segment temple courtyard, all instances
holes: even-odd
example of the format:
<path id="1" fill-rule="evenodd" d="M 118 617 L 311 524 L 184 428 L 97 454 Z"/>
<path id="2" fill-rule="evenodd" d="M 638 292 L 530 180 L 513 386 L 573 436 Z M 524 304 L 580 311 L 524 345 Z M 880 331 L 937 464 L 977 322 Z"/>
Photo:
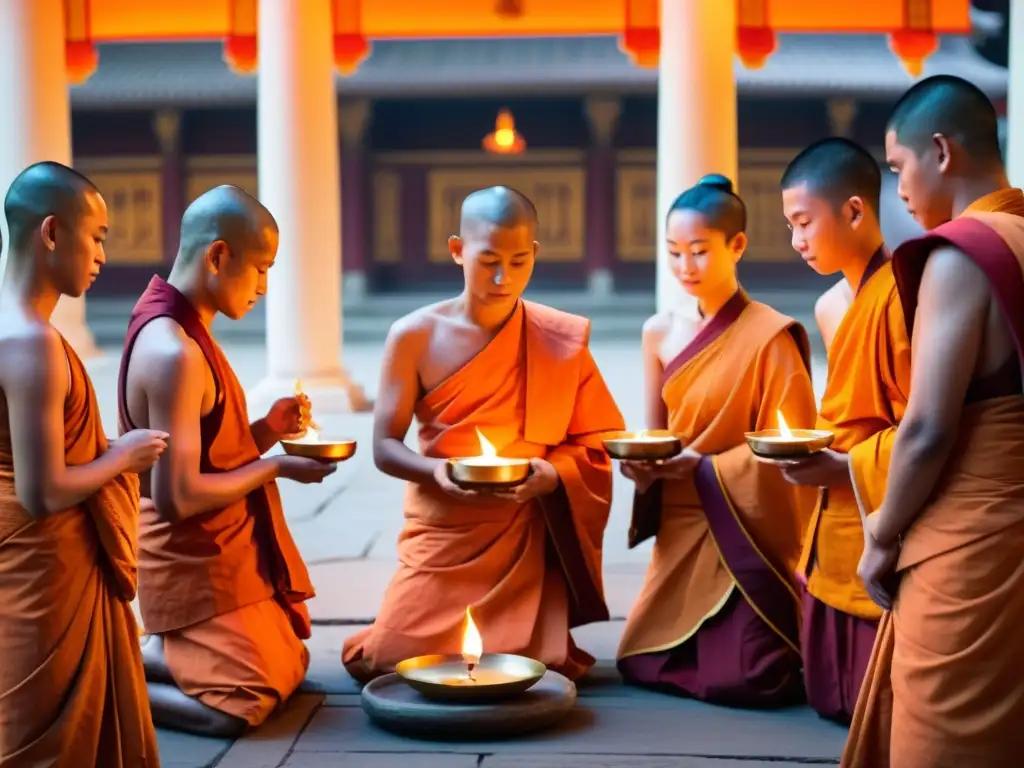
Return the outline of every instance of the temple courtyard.
<path id="1" fill-rule="evenodd" d="M 176 768 L 317 768 L 337 765 L 376 768 L 414 764 L 423 768 L 559 768 L 563 766 L 618 768 L 731 768 L 735 766 L 788 766 L 838 763 L 846 730 L 822 721 L 807 708 L 776 712 L 749 712 L 713 707 L 620 685 L 613 660 L 625 617 L 640 588 L 650 551 L 649 543 L 631 551 L 626 546 L 632 486 L 618 475 L 605 548 L 606 589 L 613 621 L 577 630 L 577 642 L 600 660 L 596 669 L 580 686 L 576 709 L 557 729 L 513 741 L 443 743 L 418 741 L 390 735 L 372 726 L 362 711 L 357 686 L 339 663 L 343 639 L 372 621 L 396 561 L 395 542 L 402 520 L 402 484 L 375 471 L 370 448 L 371 414 L 361 413 L 338 416 L 317 416 L 326 433 L 355 437 L 359 442 L 358 454 L 320 487 L 281 482 L 287 516 L 318 593 L 309 605 L 314 621 L 311 668 L 303 692 L 259 732 L 233 743 L 169 732 L 159 733 L 162 766 Z M 639 331 L 648 310 L 646 302 L 621 298 L 594 312 L 592 351 L 630 427 L 642 425 Z M 410 299 L 372 300 L 374 311 L 347 312 L 344 363 L 349 373 L 372 398 L 376 390 L 382 340 L 388 326 Z M 116 380 L 120 346 L 129 307 L 107 300 L 91 304 L 88 317 L 104 354 L 89 362 L 109 433 L 116 433 Z M 261 317 L 256 313 L 233 327 L 215 326 L 244 387 L 260 381 L 266 366 Z M 811 329 L 813 292 L 752 291 L 754 295 L 797 317 Z M 814 383 L 820 397 L 826 370 L 819 341 L 815 339 Z M 574 310 L 555 297 L 536 298 Z M 488 628 L 480 626 L 486 648 Z"/>

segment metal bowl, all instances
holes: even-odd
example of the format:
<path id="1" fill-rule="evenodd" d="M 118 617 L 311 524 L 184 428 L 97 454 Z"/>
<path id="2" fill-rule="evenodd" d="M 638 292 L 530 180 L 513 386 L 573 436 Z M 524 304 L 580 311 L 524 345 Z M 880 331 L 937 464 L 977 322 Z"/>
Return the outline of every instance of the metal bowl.
<path id="1" fill-rule="evenodd" d="M 768 429 L 756 432 L 746 433 L 745 437 L 752 452 L 759 457 L 769 459 L 791 459 L 804 457 L 817 453 L 830 447 L 834 440 L 834 433 L 826 430 L 791 429 L 792 438 L 784 438 L 779 429 Z"/>
<path id="2" fill-rule="evenodd" d="M 504 459 L 504 463 L 491 465 L 470 463 L 467 457 L 448 459 L 449 478 L 458 486 L 468 489 L 478 489 L 487 488 L 498 489 L 515 487 L 525 481 L 530 473 L 530 459 Z"/>
<path id="3" fill-rule="evenodd" d="M 667 430 L 647 430 L 643 432 L 619 432 L 603 440 L 603 445 L 607 454 L 614 459 L 643 461 L 664 460 L 678 455 L 683 449 L 682 443 L 678 436 Z M 648 438 L 658 438 L 648 440 L 638 437 L 642 435 Z"/>
<path id="4" fill-rule="evenodd" d="M 350 458 L 355 454 L 357 446 L 357 440 L 341 440 L 337 441 L 321 440 L 314 442 L 307 442 L 300 440 L 283 440 L 281 443 L 286 454 L 291 455 L 331 462 L 341 462 Z"/>
<path id="5" fill-rule="evenodd" d="M 471 673 L 474 680 L 470 680 L 468 667 L 461 655 L 427 655 L 404 660 L 397 665 L 396 672 L 403 681 L 427 698 L 437 701 L 452 702 L 475 702 L 508 698 L 526 692 L 543 677 L 547 670 L 543 663 L 521 656 L 509 654 L 484 654 Z"/>

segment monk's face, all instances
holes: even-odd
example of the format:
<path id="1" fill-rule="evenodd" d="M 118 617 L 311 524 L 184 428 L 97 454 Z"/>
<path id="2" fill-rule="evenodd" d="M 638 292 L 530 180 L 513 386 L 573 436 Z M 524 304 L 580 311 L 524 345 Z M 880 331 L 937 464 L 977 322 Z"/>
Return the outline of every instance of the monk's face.
<path id="1" fill-rule="evenodd" d="M 728 241 L 723 231 L 712 228 L 701 213 L 690 210 L 676 210 L 669 215 L 666 226 L 666 243 L 672 272 L 687 293 L 700 299 L 717 297 L 721 294 L 735 290 L 736 266 L 746 247 L 746 237 L 742 232 Z"/>
<path id="2" fill-rule="evenodd" d="M 533 227 L 527 224 L 500 226 L 483 223 L 477 223 L 466 228 L 461 236 L 450 238 L 449 245 L 454 261 L 463 267 L 466 288 L 475 300 L 486 304 L 514 306 L 525 289 L 532 275 L 538 248 Z"/>
<path id="3" fill-rule="evenodd" d="M 805 182 L 784 190 L 782 194 L 784 214 L 792 234 L 791 242 L 794 249 L 805 263 L 821 275 L 830 275 L 841 271 L 851 257 L 851 244 L 854 240 L 855 231 L 863 221 L 863 205 L 859 197 L 849 200 L 837 209 L 834 203 L 814 193 Z"/>
<path id="4" fill-rule="evenodd" d="M 106 261 L 104 247 L 108 226 L 107 208 L 101 194 L 91 190 L 83 193 L 75 215 L 62 218 L 57 216 L 47 217 L 42 226 L 42 241 L 47 253 L 48 263 L 55 279 L 55 285 L 62 294 L 77 297 L 82 295 L 92 286 Z"/>
<path id="5" fill-rule="evenodd" d="M 943 136 L 919 151 L 898 142 L 896 131 L 888 131 L 886 137 L 886 156 L 888 165 L 898 176 L 898 194 L 906 206 L 909 213 L 926 229 L 931 229 L 951 219 L 953 214 L 953 197 L 946 188 L 946 170 L 949 164 L 949 144 Z"/>
<path id="6" fill-rule="evenodd" d="M 249 238 L 248 242 L 233 247 L 223 241 L 217 241 L 211 245 L 206 254 L 207 266 L 211 276 L 209 287 L 215 300 L 218 311 L 232 319 L 239 319 L 245 316 L 266 293 L 268 273 L 276 258 L 278 243 L 278 232 L 266 227 L 259 235 Z"/>

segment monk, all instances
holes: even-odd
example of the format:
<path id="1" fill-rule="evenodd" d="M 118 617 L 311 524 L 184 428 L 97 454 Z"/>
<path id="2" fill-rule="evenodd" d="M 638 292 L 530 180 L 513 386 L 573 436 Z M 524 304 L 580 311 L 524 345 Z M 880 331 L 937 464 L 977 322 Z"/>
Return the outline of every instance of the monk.
<path id="1" fill-rule="evenodd" d="M 756 462 L 746 442 L 745 432 L 778 426 L 780 414 L 793 427 L 811 427 L 816 416 L 807 333 L 798 323 L 765 305 L 750 300 L 737 282 L 736 265 L 746 249 L 746 209 L 727 178 L 711 175 L 678 196 L 667 217 L 667 245 L 672 272 L 686 292 L 698 299 L 699 322 L 670 309 L 647 320 L 642 339 L 645 371 L 647 428 L 676 432 L 687 446 L 679 457 L 659 462 L 624 461 L 621 471 L 637 483 L 629 546 L 656 535 L 653 556 L 642 592 L 630 614 L 618 653 L 618 667 L 627 682 L 723 705 L 774 708 L 804 701 L 798 626 L 800 612 L 799 585 L 794 577 L 803 536 L 815 501 L 815 492 L 786 484 L 778 468 Z"/>
<path id="2" fill-rule="evenodd" d="M 897 104 L 886 129 L 886 158 L 899 177 L 899 194 L 928 234 L 903 244 L 894 255 L 894 269 L 913 347 L 911 398 L 891 453 L 889 486 L 866 517 L 867 541 L 859 572 L 885 614 L 841 764 L 848 767 L 1002 768 L 1018 765 L 1024 744 L 1024 698 L 1019 657 L 1024 639 L 1024 313 L 1024 194 L 1008 184 L 998 142 L 996 110 L 980 90 L 960 78 L 941 76 L 919 81 Z"/>
<path id="3" fill-rule="evenodd" d="M 884 495 L 892 442 L 906 406 L 910 372 L 910 347 L 890 260 L 879 226 L 881 175 L 879 165 L 867 151 L 845 138 L 828 138 L 805 149 L 790 163 L 781 181 L 784 212 L 793 233 L 792 244 L 803 260 L 820 275 L 841 273 L 854 298 L 840 318 L 828 348 L 828 374 L 816 427 L 835 433 L 833 447 L 804 461 L 788 462 L 782 469 L 788 480 L 802 486 L 821 489 L 819 502 L 807 531 L 798 575 L 806 582 L 802 630 L 805 681 L 809 703 L 822 717 L 848 724 L 870 656 L 881 610 L 872 602 L 856 572 L 863 549 L 862 509 L 871 508 Z"/>
<path id="4" fill-rule="evenodd" d="M 236 187 L 222 185 L 201 195 L 184 212 L 178 253 L 167 281 L 154 276 L 131 315 L 119 375 L 119 421 L 122 430 L 143 426 L 165 430 L 173 436 L 162 460 L 142 479 L 140 611 L 148 636 L 143 649 L 153 714 L 157 724 L 208 735 L 233 736 L 260 724 L 299 687 L 310 657 L 303 641 L 310 636 L 310 619 L 304 601 L 314 596 L 309 576 L 285 523 L 276 478 L 316 484 L 334 471 L 336 466 L 288 455 L 261 458 L 278 440 L 303 434 L 308 425 L 309 402 L 294 396 L 277 401 L 264 418 L 250 423 L 244 391 L 209 329 L 218 312 L 234 320 L 243 317 L 266 292 L 268 274 L 277 253 L 278 229 L 273 217 L 260 203 Z"/>
<path id="5" fill-rule="evenodd" d="M 361 682 L 390 671 L 402 660 L 424 654 L 459 654 L 467 627 L 467 608 L 482 637 L 484 652 L 520 654 L 538 660 L 575 681 L 595 660 L 576 646 L 569 632 L 575 626 L 609 619 L 602 583 L 602 544 L 611 504 L 611 467 L 602 445 L 603 434 L 623 429 L 623 420 L 588 349 L 590 321 L 521 299 L 538 254 L 536 209 L 522 194 L 504 187 L 492 187 L 469 194 L 461 208 L 460 234 L 449 239 L 450 253 L 465 274 L 462 295 L 417 310 L 393 324 L 387 339 L 374 421 L 374 459 L 379 470 L 408 482 L 398 552 L 400 563 L 373 625 L 345 641 L 341 659 L 350 673 Z M 509 492 L 490 492 L 460 489 L 449 477 L 448 458 L 479 455 L 491 446 L 499 456 L 530 459 L 529 479 Z M 403 441 L 414 416 L 419 423 L 419 454 L 405 446 Z"/>
<path id="6" fill-rule="evenodd" d="M 103 198 L 89 179 L 58 163 L 42 162 L 29 167 L 13 181 L 3 204 L 11 241 L 0 297 L 0 602 L 0 767 L 132 768 L 160 766 L 155 733 L 150 713 L 136 623 L 131 606 L 137 584 L 138 473 L 148 469 L 166 447 L 167 433 L 145 429 L 133 431 L 110 443 L 105 436 L 95 392 L 82 361 L 49 321 L 61 295 L 80 297 L 90 288 L 105 262 L 103 247 L 109 219 Z"/>

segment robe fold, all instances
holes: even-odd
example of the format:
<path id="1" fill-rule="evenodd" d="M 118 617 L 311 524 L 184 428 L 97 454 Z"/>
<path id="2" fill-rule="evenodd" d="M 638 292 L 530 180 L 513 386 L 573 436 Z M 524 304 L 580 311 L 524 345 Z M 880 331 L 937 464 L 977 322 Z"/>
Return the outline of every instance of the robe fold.
<path id="1" fill-rule="evenodd" d="M 582 676 L 595 660 L 575 646 L 569 631 L 572 627 L 609 618 L 602 583 L 602 545 L 611 503 L 611 466 L 602 446 L 603 435 L 623 429 L 623 420 L 588 349 L 589 321 L 523 300 L 497 335 L 468 363 L 416 402 L 421 454 L 444 459 L 479 455 L 477 428 L 503 457 L 545 458 L 555 466 L 562 484 L 557 492 L 521 506 L 503 500 L 467 501 L 454 499 L 433 486 L 410 483 L 405 490 L 404 525 L 398 540 L 399 567 L 388 588 L 374 624 L 346 641 L 341 659 L 353 677 L 363 681 L 391 671 L 403 659 L 425 654 L 461 652 L 466 607 L 470 608 L 486 652 L 524 654 L 575 680 Z"/>
<path id="2" fill-rule="evenodd" d="M 270 482 L 225 507 L 176 521 L 164 519 L 149 499 L 143 499 L 140 532 L 140 609 L 145 631 L 163 637 L 165 658 L 174 681 L 184 693 L 256 727 L 298 688 L 308 668 L 309 654 L 302 640 L 310 637 L 310 618 L 304 602 L 314 596 L 307 569 L 288 529 L 276 482 Z M 199 469 L 203 473 L 229 472 L 261 458 L 251 431 L 244 391 L 231 366 L 188 300 L 165 280 L 155 276 L 131 315 L 119 376 L 119 419 L 122 432 L 134 428 L 127 407 L 127 370 L 135 342 L 143 327 L 160 316 L 172 319 L 199 346 L 214 377 L 217 404 L 201 421 L 202 450 Z"/>
<path id="3" fill-rule="evenodd" d="M 849 722 L 873 647 L 881 611 L 871 600 L 857 574 L 864 538 L 861 510 L 865 515 L 877 507 L 885 493 L 890 454 L 898 425 L 905 412 L 910 382 L 910 343 L 888 253 L 882 247 L 870 261 L 852 303 L 837 330 L 828 352 L 828 376 L 816 427 L 835 432 L 833 450 L 849 455 L 851 485 L 822 491 L 805 538 L 799 572 L 806 581 L 803 612 L 802 645 L 808 702 L 821 716 L 841 722 Z"/>
<path id="4" fill-rule="evenodd" d="M 648 491 L 636 494 L 630 545 L 656 532 L 655 546 L 643 589 L 629 617 L 619 649 L 619 668 L 627 681 L 722 704 L 755 707 L 783 706 L 803 700 L 799 650 L 799 585 L 795 578 L 802 540 L 817 493 L 785 482 L 778 468 L 755 460 L 743 433 L 777 426 L 779 410 L 791 427 L 810 427 L 816 419 L 807 336 L 801 325 L 738 292 L 666 369 L 662 395 L 668 411 L 668 428 L 703 457 L 691 479 L 658 482 Z"/>
<path id="5" fill-rule="evenodd" d="M 930 500 L 903 535 L 898 567 L 900 582 L 893 610 L 882 617 L 878 639 L 841 763 L 848 768 L 1010 768 L 1019 764 L 1024 746 L 1024 688 L 1021 681 L 1019 651 L 1024 645 L 1024 399 L 1020 373 L 1024 362 L 1024 197 L 1019 190 L 1005 190 L 977 201 L 962 216 L 899 248 L 893 260 L 910 334 L 926 258 L 938 246 L 951 244 L 963 251 L 985 274 L 1016 341 L 1017 355 L 999 372 L 973 380 L 967 396 L 956 443 Z"/>
<path id="6" fill-rule="evenodd" d="M 160 764 L 151 716 L 135 617 L 130 604 L 136 593 L 139 484 L 137 475 L 122 474 L 77 507 L 33 519 L 18 502 L 15 486 L 12 450 L 6 399 L 0 398 L 0 598 L 4 606 L 0 614 L 0 765 L 4 768 L 33 768 L 44 765 L 59 768 L 151 768 Z M 90 463 L 107 450 L 98 403 L 85 367 L 69 345 L 64 342 L 71 382 L 64 408 L 65 461 L 70 466 Z"/>

